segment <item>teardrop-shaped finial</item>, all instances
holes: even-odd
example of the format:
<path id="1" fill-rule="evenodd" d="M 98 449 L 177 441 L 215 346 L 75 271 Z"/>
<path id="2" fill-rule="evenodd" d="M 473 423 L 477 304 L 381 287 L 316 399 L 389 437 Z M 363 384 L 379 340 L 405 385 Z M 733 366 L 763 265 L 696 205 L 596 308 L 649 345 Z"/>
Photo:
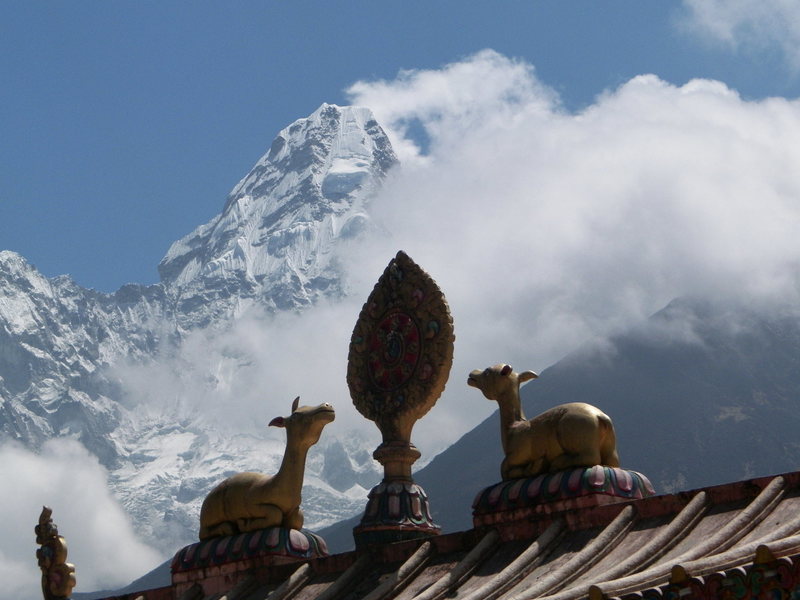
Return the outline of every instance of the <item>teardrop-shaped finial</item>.
<path id="1" fill-rule="evenodd" d="M 347 379 L 351 396 L 356 407 L 365 417 L 376 422 L 383 435 L 384 441 L 409 441 L 412 425 L 431 409 L 443 391 L 452 365 L 454 340 L 453 321 L 444 295 L 432 278 L 403 252 L 399 251 L 395 258 L 391 260 L 366 301 L 353 331 L 349 350 Z"/>

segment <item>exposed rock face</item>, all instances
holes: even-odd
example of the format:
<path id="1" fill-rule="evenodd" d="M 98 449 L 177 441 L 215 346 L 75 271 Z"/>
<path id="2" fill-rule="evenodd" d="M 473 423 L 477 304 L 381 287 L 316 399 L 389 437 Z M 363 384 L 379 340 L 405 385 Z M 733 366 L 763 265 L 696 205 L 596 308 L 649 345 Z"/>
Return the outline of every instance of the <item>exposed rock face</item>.
<path id="1" fill-rule="evenodd" d="M 0 441 L 15 440 L 35 451 L 45 439 L 61 436 L 77 437 L 110 471 L 112 486 L 144 536 L 167 552 L 196 536 L 198 508 L 206 492 L 221 478 L 234 471 L 277 468 L 283 445 L 243 435 L 229 439 L 216 433 L 213 423 L 178 415 L 167 397 L 162 405 L 141 409 L 112 373 L 118 364 L 146 364 L 174 354 L 187 334 L 205 328 L 224 328 L 252 307 L 268 311 L 299 310 L 324 297 L 340 297 L 346 284 L 336 262 L 336 248 L 371 226 L 367 210 L 370 199 L 396 161 L 390 142 L 368 109 L 324 104 L 308 118 L 300 119 L 279 133 L 270 149 L 232 191 L 220 215 L 173 244 L 158 267 L 162 282 L 153 286 L 125 285 L 112 295 L 80 287 L 67 276 L 48 279 L 15 252 L 0 251 Z M 324 481 L 324 460 L 310 461 L 304 506 L 309 526 L 331 523 L 361 508 L 363 493 L 358 502 L 343 492 L 372 477 L 371 459 L 348 469 L 326 469 L 336 481 L 334 487 Z"/>

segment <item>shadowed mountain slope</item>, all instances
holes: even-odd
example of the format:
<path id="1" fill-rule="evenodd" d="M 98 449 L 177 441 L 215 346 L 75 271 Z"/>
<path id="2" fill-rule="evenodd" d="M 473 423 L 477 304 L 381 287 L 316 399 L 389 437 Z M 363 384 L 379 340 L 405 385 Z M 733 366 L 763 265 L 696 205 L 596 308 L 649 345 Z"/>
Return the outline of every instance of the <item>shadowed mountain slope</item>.
<path id="1" fill-rule="evenodd" d="M 800 459 L 800 443 L 796 436 L 800 423 L 800 321 L 795 313 L 764 317 L 754 310 L 721 306 L 694 300 L 677 300 L 632 331 L 587 346 L 563 359 L 522 388 L 523 407 L 529 418 L 553 406 L 577 400 L 597 405 L 614 420 L 622 466 L 647 474 L 660 494 L 797 469 Z M 430 496 L 435 519 L 447 532 L 471 526 L 471 503 L 477 491 L 500 479 L 499 467 L 502 456 L 499 438 L 499 416 L 494 414 L 433 460 L 414 477 Z M 452 384 L 459 385 L 459 374 L 453 374 Z M 512 365 L 520 371 L 529 365 Z M 487 357 L 489 363 L 503 357 Z"/>
<path id="2" fill-rule="evenodd" d="M 720 305 L 697 300 L 678 299 L 633 330 L 588 345 L 564 358 L 522 388 L 523 407 L 528 418 L 561 403 L 580 401 L 597 405 L 614 420 L 622 467 L 646 473 L 660 494 L 793 470 L 800 466 L 800 409 L 800 318 L 790 310 L 764 310 Z M 415 480 L 428 492 L 434 519 L 447 533 L 471 528 L 471 505 L 478 491 L 500 480 L 501 447 L 499 417 L 496 412 L 415 474 Z M 352 547 L 351 530 L 355 522 L 348 521 L 321 532 L 334 548 Z M 466 373 L 452 373 L 449 386 L 465 385 L 464 393 L 480 393 L 466 388 Z M 491 356 L 481 368 L 504 358 Z M 518 372 L 532 365 L 512 365 Z"/>

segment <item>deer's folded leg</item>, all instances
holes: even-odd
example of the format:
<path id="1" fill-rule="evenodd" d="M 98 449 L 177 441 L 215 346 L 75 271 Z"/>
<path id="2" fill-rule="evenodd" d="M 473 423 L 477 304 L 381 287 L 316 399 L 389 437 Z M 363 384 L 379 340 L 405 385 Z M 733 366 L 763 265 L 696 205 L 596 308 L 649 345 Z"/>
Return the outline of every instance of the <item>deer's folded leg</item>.
<path id="1" fill-rule="evenodd" d="M 299 507 L 286 514 L 283 522 L 283 526 L 287 528 L 301 530 L 304 522 L 304 516 L 301 509 Z"/>

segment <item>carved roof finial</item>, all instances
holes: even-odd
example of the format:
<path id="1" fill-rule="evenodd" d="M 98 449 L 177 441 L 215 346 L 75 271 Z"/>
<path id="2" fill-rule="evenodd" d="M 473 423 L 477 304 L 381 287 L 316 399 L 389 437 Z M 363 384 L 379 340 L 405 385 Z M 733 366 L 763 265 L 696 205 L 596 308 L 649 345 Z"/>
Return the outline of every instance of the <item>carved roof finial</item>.
<path id="1" fill-rule="evenodd" d="M 412 427 L 434 406 L 445 386 L 452 364 L 454 343 L 453 322 L 445 297 L 432 278 L 401 250 L 385 269 L 363 307 L 352 335 L 348 360 L 347 381 L 355 407 L 367 418 L 375 422 L 382 434 L 383 442 L 372 456 L 384 466 L 384 481 L 370 492 L 370 500 L 362 523 L 356 530 L 356 544 L 390 541 L 435 534 L 440 530 L 432 521 L 424 491 L 414 483 L 411 474 L 411 466 L 421 455 L 410 439 Z"/>
<path id="2" fill-rule="evenodd" d="M 363 307 L 352 335 L 348 360 L 347 380 L 353 402 L 362 415 L 375 422 L 381 431 L 384 442 L 403 440 L 409 442 L 412 426 L 432 408 L 444 389 L 452 365 L 454 337 L 452 319 L 445 297 L 432 278 L 401 250 L 385 269 Z"/>
<path id="3" fill-rule="evenodd" d="M 75 571 L 74 565 L 67 563 L 67 547 L 66 540 L 58 534 L 58 529 L 51 519 L 52 509 L 44 505 L 39 518 L 39 524 L 35 527 L 36 541 L 41 546 L 36 552 L 38 564 L 42 572 L 42 591 L 45 600 L 62 600 L 68 598 L 76 584 Z"/>

